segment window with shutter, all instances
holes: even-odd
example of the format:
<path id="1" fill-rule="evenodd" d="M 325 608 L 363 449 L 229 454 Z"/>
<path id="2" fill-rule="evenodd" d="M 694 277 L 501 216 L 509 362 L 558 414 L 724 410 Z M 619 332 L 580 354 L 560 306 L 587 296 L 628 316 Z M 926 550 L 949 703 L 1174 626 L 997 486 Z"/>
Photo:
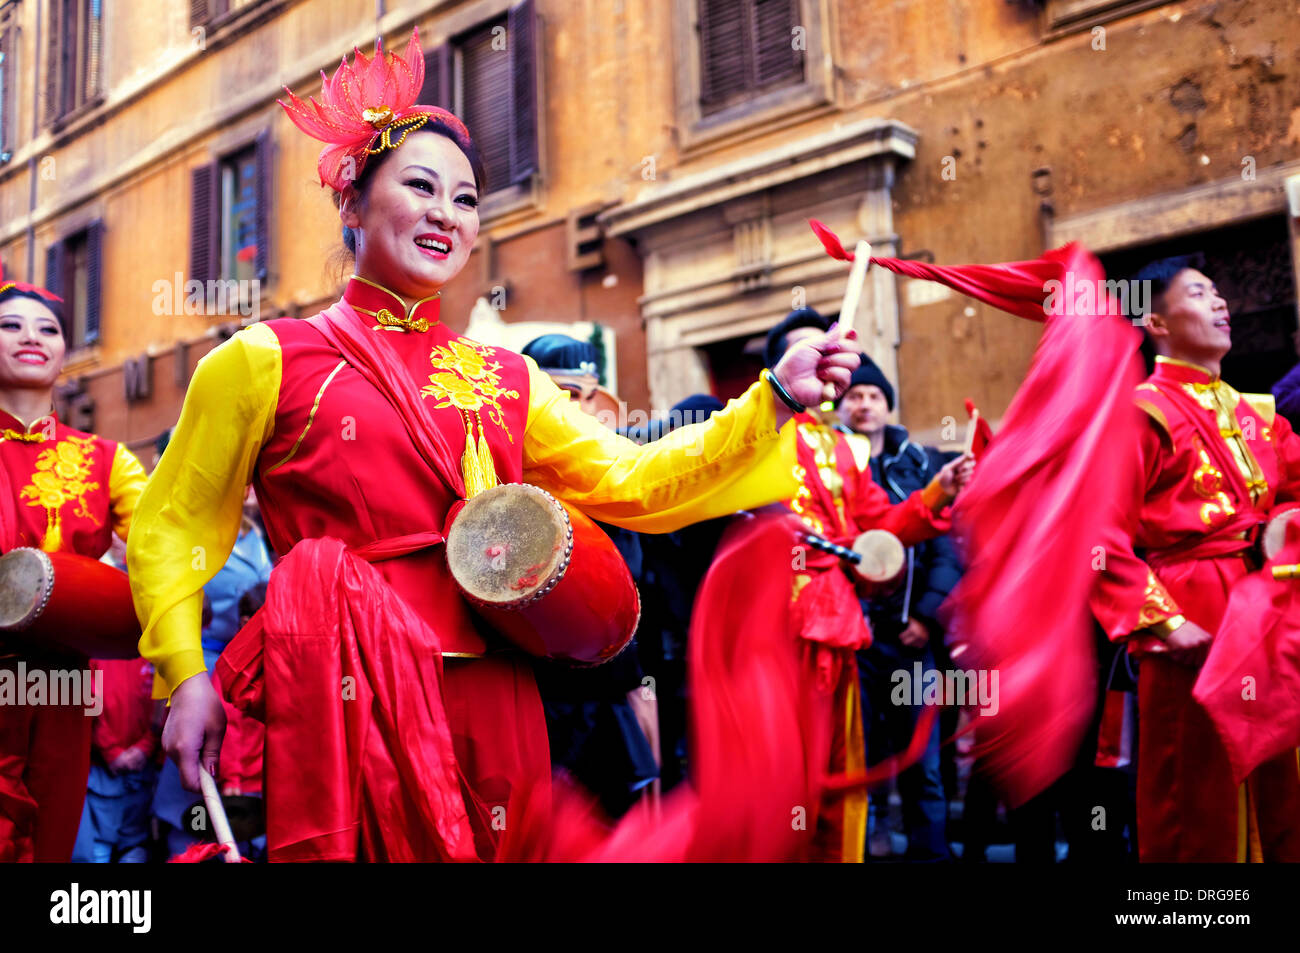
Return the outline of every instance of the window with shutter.
<path id="1" fill-rule="evenodd" d="M 699 41 L 701 80 L 700 100 L 703 113 L 710 113 L 784 85 L 798 84 L 804 80 L 804 50 L 796 48 L 794 31 L 799 19 L 799 0 L 699 0 Z"/>
<path id="2" fill-rule="evenodd" d="M 46 256 L 44 287 L 54 295 L 62 297 L 63 281 L 63 242 L 59 240 L 47 247 Z"/>
<path id="3" fill-rule="evenodd" d="M 204 284 L 216 278 L 218 269 L 217 254 L 219 243 L 217 232 L 219 211 L 217 189 L 219 171 L 215 162 L 193 169 L 191 184 L 191 216 L 189 278 Z"/>
<path id="4" fill-rule="evenodd" d="M 84 337 L 82 343 L 88 345 L 98 342 L 100 335 L 102 304 L 102 273 L 103 225 L 102 221 L 96 221 L 89 226 L 85 233 L 86 255 Z"/>
<path id="5" fill-rule="evenodd" d="M 536 50 L 536 17 L 534 0 L 524 0 L 509 10 L 508 17 L 512 117 L 510 151 L 510 185 L 519 184 L 538 172 L 538 120 Z"/>
<path id="6" fill-rule="evenodd" d="M 256 278 L 260 234 L 259 223 L 259 149 L 256 143 L 223 158 L 220 162 L 220 194 L 218 278 L 248 281 Z"/>
<path id="7" fill-rule="evenodd" d="M 499 16 L 456 38 L 443 56 L 443 90 L 469 128 L 485 164 L 489 192 L 525 185 L 540 171 L 537 87 L 538 65 L 538 25 L 534 0 L 521 0 Z"/>
<path id="8" fill-rule="evenodd" d="M 46 250 L 45 287 L 63 299 L 64 335 L 69 351 L 96 343 L 100 336 L 100 319 L 102 299 L 102 221 L 96 221 L 86 228 L 52 243 Z"/>
<path id="9" fill-rule="evenodd" d="M 101 70 L 102 0 L 49 0 L 48 13 L 45 26 L 47 30 L 45 88 L 45 119 L 52 123 L 96 100 L 102 92 Z"/>
<path id="10" fill-rule="evenodd" d="M 834 101 L 834 69 L 829 52 L 828 24 L 834 0 L 671 0 L 674 6 L 675 70 L 677 132 L 681 146 L 687 150 L 733 138 L 737 134 L 749 135 L 755 125 L 826 106 Z"/>
<path id="11" fill-rule="evenodd" d="M 510 184 L 512 110 L 510 100 L 512 85 L 506 17 L 485 24 L 457 43 L 460 64 L 461 116 L 472 133 L 485 165 L 489 191 Z"/>
<path id="12" fill-rule="evenodd" d="M 64 111 L 60 93 L 61 89 L 60 78 L 62 70 L 63 32 L 63 0 L 50 0 L 48 7 L 48 15 L 45 20 L 46 37 L 45 94 L 45 121 L 50 124 L 62 116 Z"/>
<path id="13" fill-rule="evenodd" d="M 425 77 L 418 101 L 421 105 L 427 105 L 450 108 L 452 87 L 451 76 L 451 69 L 453 54 L 449 43 L 431 50 L 425 54 Z"/>

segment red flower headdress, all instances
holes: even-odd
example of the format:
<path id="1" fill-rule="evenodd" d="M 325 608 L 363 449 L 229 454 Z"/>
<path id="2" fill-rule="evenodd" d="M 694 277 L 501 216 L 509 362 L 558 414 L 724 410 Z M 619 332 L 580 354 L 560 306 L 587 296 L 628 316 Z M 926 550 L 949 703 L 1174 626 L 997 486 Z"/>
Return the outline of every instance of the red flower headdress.
<path id="1" fill-rule="evenodd" d="M 424 82 L 424 61 L 417 30 L 413 31 L 404 55 L 383 52 L 381 40 L 377 38 L 373 56 L 368 58 L 357 49 L 351 66 L 345 56 L 332 78 L 321 74 L 323 83 L 320 98 L 303 102 L 286 88 L 290 102 L 279 101 L 294 124 L 306 134 L 327 144 L 317 159 L 321 183 L 341 193 L 358 177 L 368 157 L 403 144 L 407 135 L 434 119 L 441 121 L 467 143 L 471 141 L 467 128 L 455 114 L 437 107 L 415 104 Z"/>
<path id="2" fill-rule="evenodd" d="M 0 295 L 12 289 L 28 293 L 33 293 L 46 300 L 58 303 L 63 303 L 63 299 L 44 288 L 23 282 L 11 281 L 5 281 L 3 275 L 3 266 L 0 262 Z"/>

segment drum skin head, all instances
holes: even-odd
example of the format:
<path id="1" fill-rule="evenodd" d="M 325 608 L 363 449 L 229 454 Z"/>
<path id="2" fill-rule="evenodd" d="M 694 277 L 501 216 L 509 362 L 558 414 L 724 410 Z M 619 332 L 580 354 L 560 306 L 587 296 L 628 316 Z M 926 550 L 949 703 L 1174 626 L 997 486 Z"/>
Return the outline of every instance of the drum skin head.
<path id="1" fill-rule="evenodd" d="M 526 484 L 504 484 L 485 491 L 468 502 L 455 519 L 446 539 L 447 564 L 454 578 L 467 596 L 490 607 L 517 608 L 548 592 L 563 575 L 572 553 L 572 533 L 566 511 L 543 489 Z"/>
<path id="2" fill-rule="evenodd" d="M 1287 526 L 1291 520 L 1300 515 L 1300 508 L 1293 508 L 1281 512 L 1266 524 L 1261 545 L 1265 557 L 1270 560 L 1277 556 L 1284 544 Z"/>
<path id="3" fill-rule="evenodd" d="M 853 567 L 863 579 L 873 582 L 887 582 L 897 577 L 902 572 L 906 558 L 905 550 L 897 536 L 885 530 L 874 529 L 861 534 L 855 541 L 852 548 L 862 556 L 862 560 Z"/>
<path id="4" fill-rule="evenodd" d="M 50 582 L 49 560 L 40 551 L 28 548 L 19 548 L 0 557 L 0 630 L 15 631 L 23 629 L 33 621 L 45 603 Z"/>

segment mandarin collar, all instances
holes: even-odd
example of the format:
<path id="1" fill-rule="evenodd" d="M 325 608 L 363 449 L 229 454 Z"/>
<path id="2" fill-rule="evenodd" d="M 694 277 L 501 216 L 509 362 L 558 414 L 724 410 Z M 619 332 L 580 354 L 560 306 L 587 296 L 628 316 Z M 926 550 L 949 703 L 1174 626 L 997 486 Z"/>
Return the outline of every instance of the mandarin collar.
<path id="1" fill-rule="evenodd" d="M 422 331 L 439 324 L 440 292 L 416 302 L 408 311 L 402 298 L 390 290 L 357 275 L 353 275 L 344 289 L 343 300 L 359 313 L 376 319 L 377 326 L 394 330 Z"/>
<path id="2" fill-rule="evenodd" d="M 1173 380 L 1182 383 L 1192 383 L 1204 385 L 1216 385 L 1221 383 L 1221 377 L 1214 374 L 1203 366 L 1177 359 L 1157 355 L 1155 374 L 1165 379 Z"/>
<path id="3" fill-rule="evenodd" d="M 45 428 L 37 426 L 47 419 L 52 419 L 57 427 L 58 419 L 56 411 L 52 409 L 48 413 L 41 416 L 28 423 L 5 411 L 0 408 L 0 430 L 10 430 L 25 434 L 33 433 L 32 427 L 38 428 L 35 432 L 43 432 Z"/>

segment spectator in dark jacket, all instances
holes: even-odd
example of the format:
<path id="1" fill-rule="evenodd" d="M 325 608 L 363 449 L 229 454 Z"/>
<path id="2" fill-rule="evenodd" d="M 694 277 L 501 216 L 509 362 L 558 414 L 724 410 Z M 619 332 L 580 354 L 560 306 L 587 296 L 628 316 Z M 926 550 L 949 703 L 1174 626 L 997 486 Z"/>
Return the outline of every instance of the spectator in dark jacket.
<path id="1" fill-rule="evenodd" d="M 1300 430 L 1300 364 L 1298 364 L 1273 386 L 1272 393 L 1275 397 L 1277 410 L 1289 421 L 1294 429 Z"/>
<path id="2" fill-rule="evenodd" d="M 876 763 L 906 747 L 920 713 L 919 707 L 891 705 L 892 672 L 901 669 L 911 674 L 917 661 L 925 672 L 937 668 L 936 655 L 943 659 L 943 632 L 938 609 L 961 577 L 961 568 L 953 545 L 945 536 L 908 548 L 905 578 L 892 595 L 864 604 L 873 632 L 873 645 L 859 656 L 869 763 Z M 858 437 L 850 441 L 856 452 L 868 457 L 873 478 L 897 504 L 928 484 L 941 467 L 958 455 L 912 444 L 905 428 L 886 423 L 894 405 L 894 389 L 874 362 L 865 355 L 837 409 L 842 430 Z M 897 779 L 910 860 L 949 860 L 946 826 L 947 804 L 940 768 L 940 725 L 936 722 L 924 757 Z"/>

